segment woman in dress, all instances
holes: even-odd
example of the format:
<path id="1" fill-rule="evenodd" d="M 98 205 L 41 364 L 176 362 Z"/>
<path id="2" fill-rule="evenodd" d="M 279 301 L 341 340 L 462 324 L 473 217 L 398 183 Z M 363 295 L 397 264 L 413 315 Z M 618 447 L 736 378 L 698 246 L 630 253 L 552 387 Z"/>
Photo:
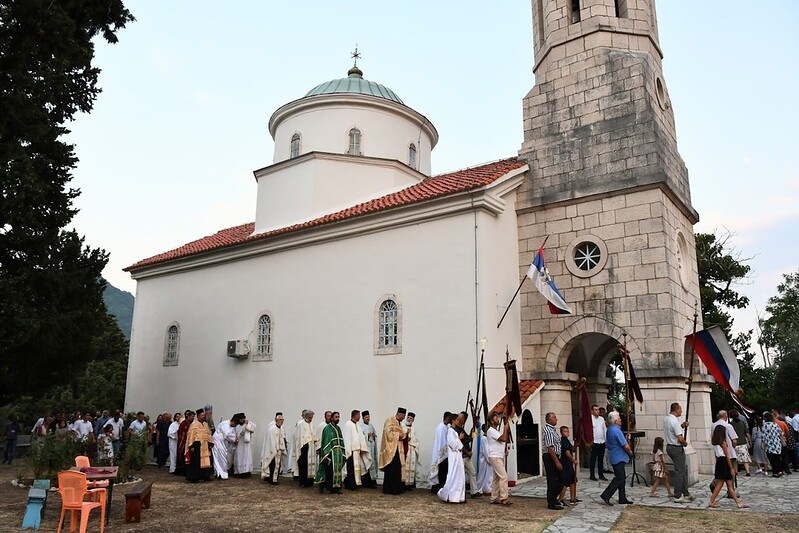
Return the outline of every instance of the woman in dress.
<path id="1" fill-rule="evenodd" d="M 769 461 L 765 451 L 763 437 L 763 418 L 759 415 L 754 418 L 754 425 L 751 432 L 752 440 L 752 460 L 757 466 L 757 470 L 753 473 L 758 474 L 762 473 L 767 474 L 769 467 Z"/>
<path id="2" fill-rule="evenodd" d="M 727 486 L 728 493 L 734 500 L 738 508 L 745 508 L 749 506 L 745 504 L 737 497 L 732 481 L 736 474 L 735 468 L 733 468 L 729 450 L 726 439 L 727 431 L 725 426 L 719 425 L 714 430 L 712 436 L 712 443 L 716 459 L 715 472 L 714 470 L 715 487 L 707 507 L 715 508 L 719 507 L 717 499 L 723 485 Z"/>
<path id="3" fill-rule="evenodd" d="M 777 478 L 783 476 L 782 452 L 782 448 L 785 443 L 785 438 L 781 429 L 773 420 L 773 415 L 769 412 L 763 412 L 763 441 L 766 454 L 772 467 L 773 477 Z"/>

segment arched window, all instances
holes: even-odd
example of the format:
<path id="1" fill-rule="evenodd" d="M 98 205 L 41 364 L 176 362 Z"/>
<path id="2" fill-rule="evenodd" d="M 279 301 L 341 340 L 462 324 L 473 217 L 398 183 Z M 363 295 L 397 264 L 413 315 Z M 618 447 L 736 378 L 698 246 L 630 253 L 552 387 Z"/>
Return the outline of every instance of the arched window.
<path id="1" fill-rule="evenodd" d="M 163 364 L 165 366 L 177 366 L 178 362 L 180 335 L 178 324 L 173 324 L 168 327 L 166 337 Z"/>
<path id="2" fill-rule="evenodd" d="M 361 155 L 361 134 L 360 130 L 356 128 L 352 128 L 349 132 L 349 144 L 348 153 L 352 155 Z"/>
<path id="3" fill-rule="evenodd" d="M 271 357 L 272 353 L 272 320 L 270 316 L 266 314 L 259 316 L 258 323 L 256 349 L 255 355 L 258 357 L 265 358 Z"/>
<path id="4" fill-rule="evenodd" d="M 379 328 L 379 348 L 395 348 L 398 344 L 398 309 L 396 303 L 392 300 L 386 300 L 380 305 Z"/>
<path id="5" fill-rule="evenodd" d="M 414 169 L 417 169 L 417 150 L 415 144 L 411 143 L 409 147 L 409 157 L 408 155 L 409 166 Z"/>
<path id="6" fill-rule="evenodd" d="M 290 158 L 297 158 L 300 154 L 300 147 L 301 137 L 299 133 L 295 133 L 291 138 L 290 151 Z"/>

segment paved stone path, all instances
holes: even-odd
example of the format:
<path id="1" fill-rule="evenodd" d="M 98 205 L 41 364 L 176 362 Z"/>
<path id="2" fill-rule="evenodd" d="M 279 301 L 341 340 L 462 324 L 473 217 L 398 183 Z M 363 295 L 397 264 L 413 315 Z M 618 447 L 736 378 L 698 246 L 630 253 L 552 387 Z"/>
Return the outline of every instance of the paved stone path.
<path id="1" fill-rule="evenodd" d="M 544 531 L 551 533 L 582 533 L 607 532 L 612 528 L 626 506 L 619 505 L 617 493 L 611 500 L 615 505 L 608 507 L 600 498 L 600 494 L 610 481 L 592 481 L 582 478 L 578 483 L 578 498 L 584 501 L 574 506 L 569 506 L 569 511 L 552 511 L 553 515 L 560 515 L 556 522 Z M 738 483 L 738 494 L 742 501 L 750 506 L 746 509 L 741 509 L 740 512 L 782 513 L 790 512 L 799 513 L 799 473 L 776 479 L 762 475 L 745 476 L 742 471 Z M 637 504 L 655 507 L 701 509 L 707 509 L 710 493 L 708 486 L 713 476 L 700 475 L 698 482 L 688 489 L 695 498 L 693 502 L 684 504 L 674 503 L 672 499 L 666 497 L 666 489 L 662 486 L 658 488 L 658 497 L 649 497 L 651 488 L 637 482 L 634 487 L 630 488 L 630 478 L 627 479 L 626 490 L 627 497 Z M 542 478 L 533 478 L 528 481 L 524 481 L 511 489 L 511 496 L 546 498 L 546 480 Z M 719 497 L 720 510 L 731 510 L 736 507 L 732 499 L 725 499 L 726 489 L 723 489 Z M 565 497 L 568 501 L 568 490 Z"/>

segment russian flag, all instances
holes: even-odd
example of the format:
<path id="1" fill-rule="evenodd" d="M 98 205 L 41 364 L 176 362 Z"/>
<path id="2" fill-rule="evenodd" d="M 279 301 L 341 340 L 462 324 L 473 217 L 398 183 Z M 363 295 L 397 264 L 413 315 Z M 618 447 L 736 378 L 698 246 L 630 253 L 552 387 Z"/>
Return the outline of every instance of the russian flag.
<path id="1" fill-rule="evenodd" d="M 534 283 L 539 292 L 547 299 L 549 308 L 551 313 L 556 315 L 563 314 L 572 314 L 572 310 L 566 303 L 563 297 L 550 276 L 545 264 L 543 249 L 539 248 L 526 274 Z"/>
<path id="2" fill-rule="evenodd" d="M 719 385 L 735 394 L 740 389 L 740 371 L 737 359 L 722 330 L 719 326 L 714 326 L 696 333 L 695 351 Z M 685 337 L 689 342 L 693 342 L 694 334 L 690 334 Z"/>

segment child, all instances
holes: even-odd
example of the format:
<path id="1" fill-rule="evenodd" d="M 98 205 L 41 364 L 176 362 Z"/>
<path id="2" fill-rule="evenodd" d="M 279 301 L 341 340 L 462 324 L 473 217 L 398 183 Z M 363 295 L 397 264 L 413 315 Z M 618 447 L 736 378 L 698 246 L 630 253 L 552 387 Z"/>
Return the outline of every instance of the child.
<path id="1" fill-rule="evenodd" d="M 113 426 L 108 423 L 101 431 L 97 441 L 99 459 L 103 466 L 114 466 Z"/>
<path id="2" fill-rule="evenodd" d="M 576 457 L 572 452 L 573 448 L 569 438 L 569 428 L 566 426 L 561 426 L 560 430 L 561 434 L 561 462 L 563 466 L 562 474 L 563 487 L 558 498 L 562 506 L 565 504 L 563 500 L 567 486 L 570 488 L 570 497 L 569 504 L 575 505 L 582 500 L 577 499 L 576 489 L 577 485 L 576 470 L 577 461 Z"/>
<path id="3" fill-rule="evenodd" d="M 715 473 L 714 471 L 715 486 L 707 507 L 717 508 L 719 506 L 716 500 L 720 492 L 723 485 L 726 484 L 728 492 L 735 502 L 738 508 L 747 508 L 748 506 L 739 499 L 734 489 L 732 481 L 737 473 L 733 468 L 726 439 L 727 432 L 726 427 L 722 425 L 717 425 L 713 432 L 711 442 L 713 446 L 716 458 Z"/>
<path id="4" fill-rule="evenodd" d="M 667 490 L 669 499 L 674 497 L 674 494 L 670 485 L 665 463 L 663 448 L 664 444 L 664 439 L 661 437 L 656 437 L 654 441 L 653 453 L 654 471 L 654 482 L 650 494 L 651 497 L 655 497 L 657 489 L 661 481 L 662 480 Z"/>

